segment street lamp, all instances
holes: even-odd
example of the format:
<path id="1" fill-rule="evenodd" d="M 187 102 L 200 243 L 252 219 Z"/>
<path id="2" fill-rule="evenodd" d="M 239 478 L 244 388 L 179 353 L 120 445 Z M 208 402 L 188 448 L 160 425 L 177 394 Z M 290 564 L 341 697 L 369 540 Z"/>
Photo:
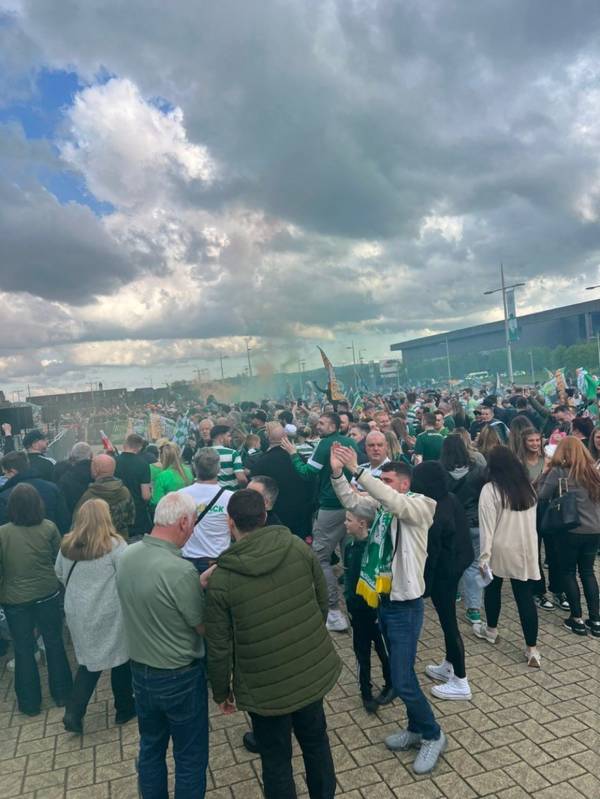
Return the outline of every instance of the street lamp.
<path id="1" fill-rule="evenodd" d="M 599 365 L 600 363 L 600 331 L 598 331 L 596 335 L 596 339 L 598 352 Z M 600 284 L 598 285 L 590 286 L 586 287 L 586 290 L 592 290 L 600 288 Z"/>
<path id="2" fill-rule="evenodd" d="M 347 346 L 346 349 L 352 351 L 353 370 L 354 374 L 355 389 L 358 390 L 357 362 L 356 357 L 356 352 L 355 348 L 354 341 L 351 341 L 351 346 Z"/>
<path id="3" fill-rule="evenodd" d="M 221 353 L 219 353 L 220 368 L 221 378 L 222 382 L 225 379 L 224 374 L 223 360 L 229 357 L 228 355 L 224 355 Z"/>
<path id="4" fill-rule="evenodd" d="M 525 286 L 524 281 L 507 286 L 505 283 L 503 265 L 500 265 L 501 281 L 501 287 L 496 289 L 483 292 L 484 295 L 490 295 L 502 291 L 504 316 L 505 337 L 505 341 L 507 356 L 508 378 L 511 385 L 514 379 L 512 361 L 511 344 L 510 340 L 508 310 L 506 296 L 507 291 L 518 287 Z"/>
<path id="5" fill-rule="evenodd" d="M 249 339 L 247 339 L 246 342 L 246 347 L 248 366 L 248 377 L 251 378 L 253 377 L 252 366 L 250 354 L 251 350 L 252 351 L 249 345 Z"/>

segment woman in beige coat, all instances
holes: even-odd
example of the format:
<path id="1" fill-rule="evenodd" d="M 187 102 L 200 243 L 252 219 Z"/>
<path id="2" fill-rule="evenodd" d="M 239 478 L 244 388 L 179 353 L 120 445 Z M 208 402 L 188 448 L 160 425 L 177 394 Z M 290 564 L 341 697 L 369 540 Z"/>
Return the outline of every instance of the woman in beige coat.
<path id="1" fill-rule="evenodd" d="M 540 579 L 537 543 L 536 520 L 536 496 L 523 465 L 507 447 L 499 446 L 490 451 L 488 462 L 489 481 L 482 489 L 479 501 L 480 541 L 481 546 L 479 564 L 482 575 L 491 570 L 493 580 L 485 589 L 484 600 L 487 623 L 481 623 L 473 626 L 474 635 L 494 644 L 498 636 L 497 625 L 501 607 L 501 595 L 503 578 L 510 579 L 526 644 L 526 657 L 529 666 L 539 668 L 541 660 L 537 647 L 538 622 L 536 606 L 534 600 L 534 582 Z"/>

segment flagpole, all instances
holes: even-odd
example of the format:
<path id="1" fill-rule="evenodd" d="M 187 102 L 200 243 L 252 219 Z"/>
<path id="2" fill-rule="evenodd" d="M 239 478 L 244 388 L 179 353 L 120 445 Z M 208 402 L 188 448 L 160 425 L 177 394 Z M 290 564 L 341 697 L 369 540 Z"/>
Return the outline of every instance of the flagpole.
<path id="1" fill-rule="evenodd" d="M 509 383 L 512 385 L 514 380 L 512 360 L 511 343 L 510 339 L 509 324 L 508 307 L 506 295 L 506 291 L 525 285 L 522 281 L 506 287 L 503 266 L 502 262 L 500 265 L 501 281 L 501 287 L 497 289 L 485 291 L 483 295 L 489 295 L 502 291 L 504 318 L 505 342 L 507 361 L 507 370 Z"/>

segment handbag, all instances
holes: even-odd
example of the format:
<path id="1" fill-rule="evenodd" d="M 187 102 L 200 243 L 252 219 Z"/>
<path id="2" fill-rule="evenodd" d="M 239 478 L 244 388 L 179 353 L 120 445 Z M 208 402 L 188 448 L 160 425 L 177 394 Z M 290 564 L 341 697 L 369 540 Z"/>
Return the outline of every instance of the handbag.
<path id="1" fill-rule="evenodd" d="M 559 495 L 550 501 L 542 517 L 541 528 L 542 533 L 549 534 L 554 534 L 560 532 L 565 532 L 577 528 L 580 524 L 580 520 L 577 505 L 577 499 L 576 495 L 573 491 L 569 491 L 567 478 L 559 478 L 558 485 Z"/>

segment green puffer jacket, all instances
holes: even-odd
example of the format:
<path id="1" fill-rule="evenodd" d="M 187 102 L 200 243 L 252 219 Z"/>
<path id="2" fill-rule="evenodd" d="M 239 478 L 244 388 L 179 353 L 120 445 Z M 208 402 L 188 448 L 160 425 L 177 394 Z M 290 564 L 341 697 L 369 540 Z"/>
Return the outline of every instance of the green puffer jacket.
<path id="1" fill-rule="evenodd" d="M 222 703 L 231 692 L 231 676 L 233 671 L 233 691 L 238 708 L 267 716 L 286 715 L 320 699 L 334 686 L 341 670 L 341 664 L 325 626 L 328 607 L 326 583 L 319 563 L 309 547 L 284 526 L 269 526 L 250 533 L 234 544 L 218 558 L 218 566 L 209 581 L 206 605 L 206 638 L 208 650 L 208 675 L 216 703 Z"/>

